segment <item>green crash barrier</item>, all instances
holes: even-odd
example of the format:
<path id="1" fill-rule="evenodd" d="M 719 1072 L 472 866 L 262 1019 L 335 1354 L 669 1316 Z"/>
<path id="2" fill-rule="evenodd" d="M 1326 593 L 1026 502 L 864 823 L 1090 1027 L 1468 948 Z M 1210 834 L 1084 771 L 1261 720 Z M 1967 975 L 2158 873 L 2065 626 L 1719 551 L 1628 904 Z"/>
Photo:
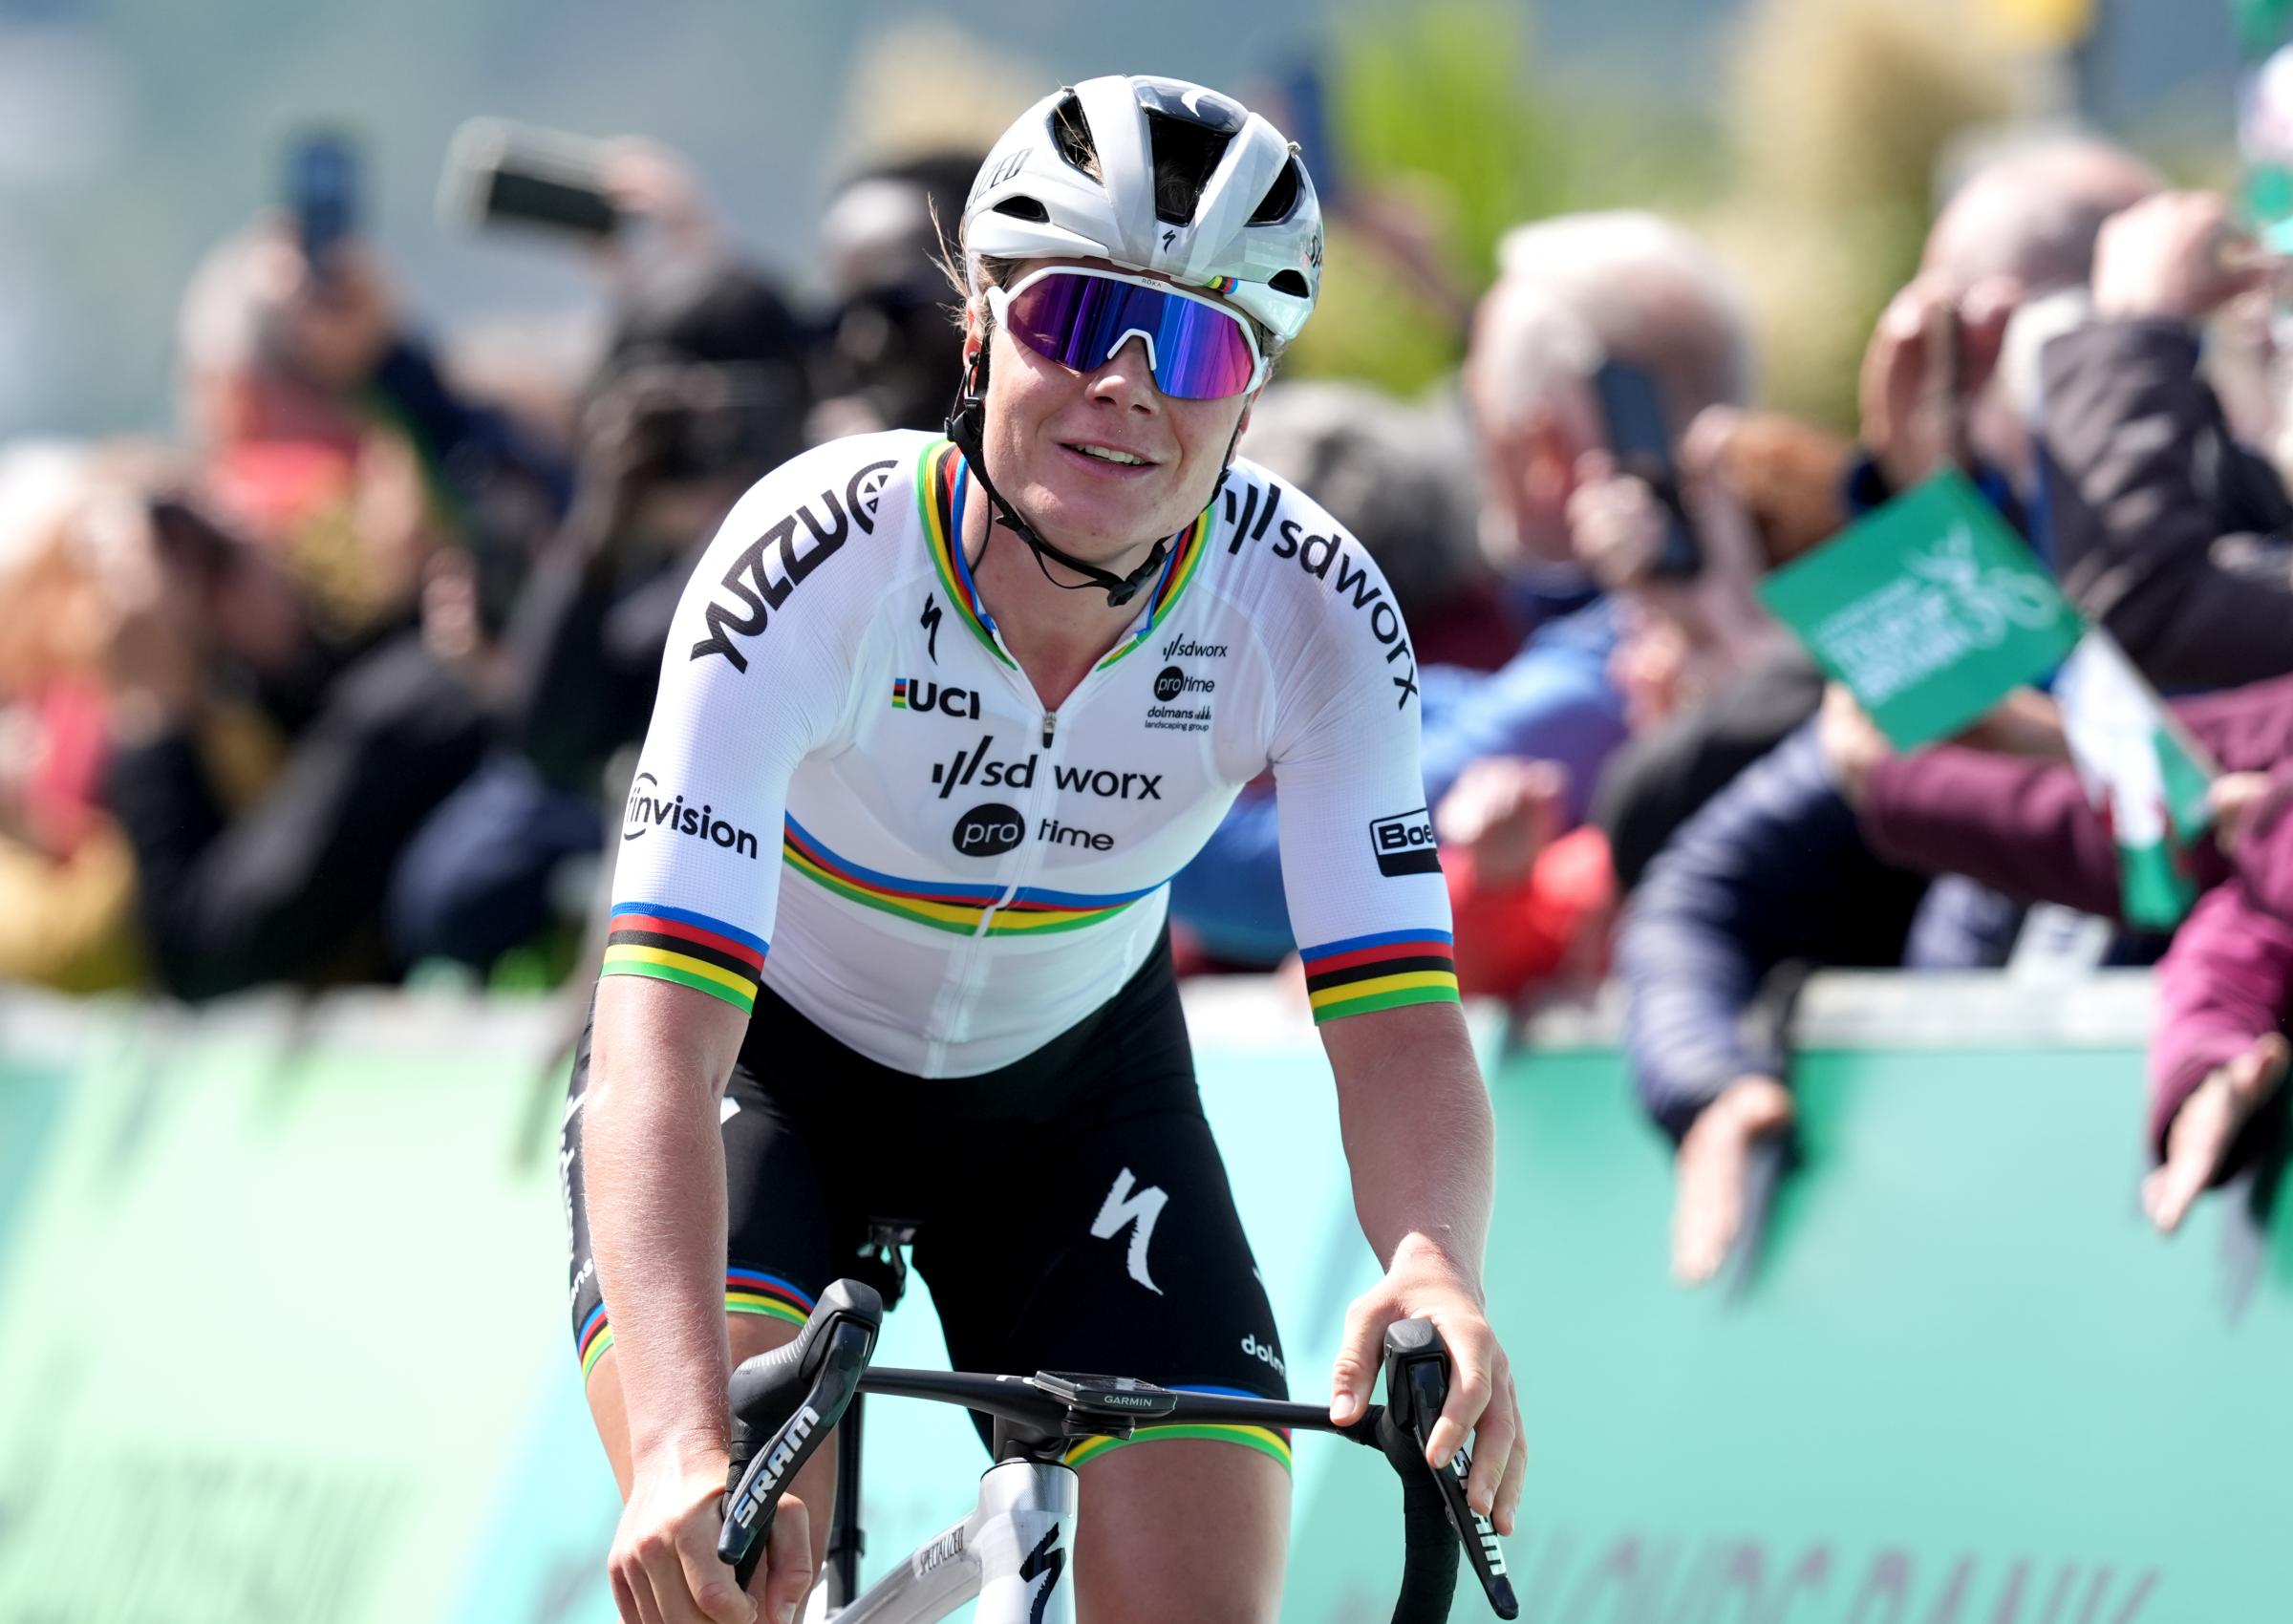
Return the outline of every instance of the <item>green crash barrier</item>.
<path id="1" fill-rule="evenodd" d="M 1508 1547 L 1526 1618 L 1541 1624 L 2208 1624 L 2286 1615 L 2293 1562 L 2274 1536 L 2293 1416 L 2279 1399 L 2293 1264 L 2285 1225 L 2217 1197 L 2172 1246 L 2155 1241 L 2134 1209 L 2146 984 L 2115 975 L 2067 990 L 1976 979 L 1843 978 L 1815 984 L 1801 1025 L 1805 1165 L 1782 1182 L 1756 1259 L 1715 1290 L 1686 1294 L 1665 1279 L 1668 1157 L 1626 1099 L 1609 1013 L 1542 1022 L 1493 1072 L 1503 1171 L 1489 1292 L 1519 1375 L 1533 1455 L 1521 1533 Z M 0 1000 L 0 1620 L 603 1624 L 613 1616 L 600 1575 L 617 1507 L 569 1351 L 554 1139 L 563 1100 L 564 1008 L 374 995 L 242 1002 L 206 1015 L 14 995 Z M 1376 1273 L 1353 1222 L 1327 1071 L 1297 997 L 1266 983 L 1223 983 L 1189 992 L 1206 1097 L 1279 1319 L 1295 1396 L 1323 1397 L 1340 1314 Z M 1313 1437 L 1299 1441 L 1290 1621 L 1382 1620 L 1390 1609 L 1401 1539 L 1389 1473 L 1372 1453 Z M 869 1409 L 868 1571 L 877 1572 L 964 1509 L 984 1456 L 957 1413 L 883 1400 Z M 886 1362 L 945 1361 L 920 1292 L 889 1324 Z M 1455 1617 L 1488 1616 L 1468 1580 Z"/>
<path id="2" fill-rule="evenodd" d="M 2147 984 L 2115 972 L 2071 989 L 1984 978 L 1832 977 L 1815 984 L 1797 1022 L 1804 1165 L 1783 1181 L 1750 1271 L 1699 1293 L 1667 1282 L 1668 1159 L 1625 1102 L 1611 1022 L 1550 1021 L 1496 1072 L 1501 1169 L 1489 1293 L 1519 1380 L 1532 1458 L 1520 1530 L 1507 1547 L 1525 1621 L 1556 1624 L 2252 1624 L 2293 1616 L 2293 1549 L 2282 1539 L 2284 1463 L 2293 1456 L 2293 1408 L 2282 1397 L 2293 1327 L 2293 1236 L 2283 1214 L 2257 1226 L 2244 1189 L 2211 1199 L 2170 1245 L 2138 1213 Z M 1302 1504 L 1288 1618 L 1382 1620 L 1398 1569 L 1386 1492 L 1347 1476 Z M 1489 1617 L 1478 1596 L 1460 1596 L 1453 1618 Z"/>

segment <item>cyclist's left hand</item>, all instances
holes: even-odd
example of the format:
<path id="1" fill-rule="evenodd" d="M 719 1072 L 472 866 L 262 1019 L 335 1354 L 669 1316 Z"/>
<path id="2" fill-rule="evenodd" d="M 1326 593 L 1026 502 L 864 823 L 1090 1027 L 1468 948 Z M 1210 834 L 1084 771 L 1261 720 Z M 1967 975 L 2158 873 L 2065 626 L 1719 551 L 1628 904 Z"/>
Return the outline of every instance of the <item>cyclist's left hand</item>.
<path id="1" fill-rule="evenodd" d="M 1518 1395 L 1509 1360 L 1489 1323 L 1476 1277 L 1421 1236 L 1413 1236 L 1398 1249 L 1383 1279 L 1350 1306 L 1333 1376 L 1332 1421 L 1342 1425 L 1362 1415 L 1382 1361 L 1382 1336 L 1387 1326 L 1409 1317 L 1428 1318 L 1440 1333 L 1452 1363 L 1447 1402 L 1429 1438 L 1427 1463 L 1440 1470 L 1478 1429 L 1467 1497 L 1474 1509 L 1490 1518 L 1499 1533 L 1511 1535 L 1523 1490 L 1526 1458 Z"/>

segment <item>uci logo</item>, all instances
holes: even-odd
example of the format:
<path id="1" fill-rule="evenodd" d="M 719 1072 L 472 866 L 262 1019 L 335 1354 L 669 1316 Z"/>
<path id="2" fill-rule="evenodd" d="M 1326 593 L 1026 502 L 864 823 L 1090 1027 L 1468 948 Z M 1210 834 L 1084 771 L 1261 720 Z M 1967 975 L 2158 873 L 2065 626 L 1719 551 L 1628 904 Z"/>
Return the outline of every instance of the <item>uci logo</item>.
<path id="1" fill-rule="evenodd" d="M 959 855 L 982 858 L 995 857 L 1010 852 L 1021 844 L 1026 834 L 1024 820 L 1017 808 L 1003 803 L 984 803 L 960 816 L 952 833 L 952 844 Z"/>
<path id="2" fill-rule="evenodd" d="M 941 715 L 960 719 L 978 719 L 980 713 L 980 702 L 976 694 L 969 690 L 909 677 L 896 677 L 892 685 L 891 709 L 918 712 L 937 711 Z"/>

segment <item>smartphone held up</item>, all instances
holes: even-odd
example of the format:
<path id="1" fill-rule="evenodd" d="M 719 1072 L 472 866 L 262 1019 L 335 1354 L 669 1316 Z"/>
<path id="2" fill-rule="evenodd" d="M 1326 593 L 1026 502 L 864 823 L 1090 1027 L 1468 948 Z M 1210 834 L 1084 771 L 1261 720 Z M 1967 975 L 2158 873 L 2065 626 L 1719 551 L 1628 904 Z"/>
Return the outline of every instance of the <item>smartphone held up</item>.
<path id="1" fill-rule="evenodd" d="M 469 231 L 510 225 L 596 242 L 613 238 L 623 219 L 605 183 L 605 145 L 580 137 L 495 118 L 476 118 L 463 123 L 450 143 L 439 199 L 439 214 L 447 224 Z"/>

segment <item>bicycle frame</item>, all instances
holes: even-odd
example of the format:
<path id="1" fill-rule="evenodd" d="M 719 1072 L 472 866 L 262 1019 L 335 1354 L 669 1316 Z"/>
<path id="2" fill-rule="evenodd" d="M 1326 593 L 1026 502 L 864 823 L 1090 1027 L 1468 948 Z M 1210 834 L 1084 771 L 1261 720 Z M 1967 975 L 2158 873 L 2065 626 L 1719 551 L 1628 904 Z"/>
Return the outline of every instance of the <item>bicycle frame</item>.
<path id="1" fill-rule="evenodd" d="M 975 1595 L 980 1601 L 975 1624 L 1074 1624 L 1072 1537 L 1078 1505 L 1078 1484 L 1074 1469 L 1061 1464 L 1015 1460 L 995 1464 L 981 1480 L 976 1506 L 970 1516 L 927 1542 L 849 1605 L 830 1610 L 825 1583 L 816 1590 L 804 1616 L 808 1624 L 932 1624 Z"/>

